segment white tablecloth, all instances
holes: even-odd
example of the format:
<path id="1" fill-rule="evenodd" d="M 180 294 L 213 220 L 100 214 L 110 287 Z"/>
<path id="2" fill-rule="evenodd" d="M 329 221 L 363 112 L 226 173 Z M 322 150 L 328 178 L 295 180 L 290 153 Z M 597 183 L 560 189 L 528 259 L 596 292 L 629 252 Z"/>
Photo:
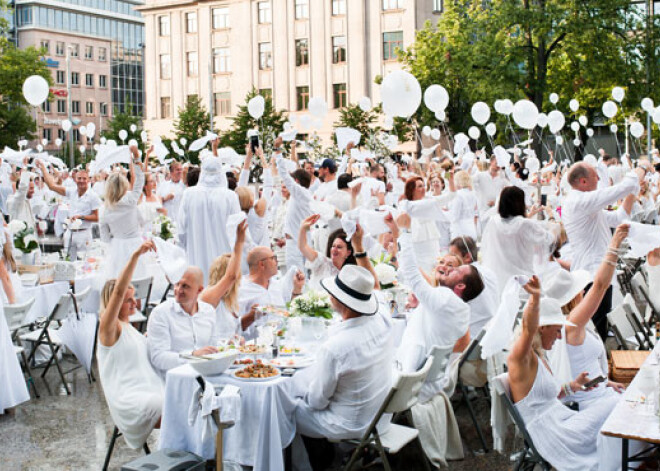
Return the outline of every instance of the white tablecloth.
<path id="1" fill-rule="evenodd" d="M 241 388 L 241 409 L 240 418 L 233 427 L 224 431 L 224 460 L 237 462 L 242 465 L 254 467 L 254 471 L 279 471 L 284 469 L 283 451 L 293 440 L 296 428 L 293 412 L 296 404 L 288 392 L 291 382 L 291 378 L 282 377 L 268 382 L 248 382 L 239 380 L 226 373 L 220 376 L 205 378 L 215 385 L 233 384 Z M 191 427 L 187 422 L 189 405 L 197 384 L 195 380 L 197 374 L 192 367 L 185 365 L 169 371 L 166 378 L 165 396 L 161 426 L 159 449 L 168 448 L 193 452 L 207 459 L 214 457 L 215 451 L 212 444 L 205 446 L 201 443 L 201 431 L 198 425 Z"/>
<path id="2" fill-rule="evenodd" d="M 0 304 L 0 414 L 3 414 L 5 409 L 13 407 L 30 399 L 29 393 L 18 360 L 17 355 L 15 354 L 9 330 L 2 306 Z"/>

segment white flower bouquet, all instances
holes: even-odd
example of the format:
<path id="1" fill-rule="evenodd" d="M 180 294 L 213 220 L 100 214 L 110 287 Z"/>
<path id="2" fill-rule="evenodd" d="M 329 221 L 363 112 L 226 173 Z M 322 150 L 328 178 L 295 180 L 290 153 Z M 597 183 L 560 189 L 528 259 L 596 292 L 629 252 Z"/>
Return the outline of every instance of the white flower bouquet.
<path id="1" fill-rule="evenodd" d="M 28 254 L 38 249 L 38 240 L 34 233 L 34 228 L 29 228 L 26 222 L 21 220 L 12 220 L 8 226 L 13 236 L 14 246 L 23 253 Z"/>
<path id="2" fill-rule="evenodd" d="M 160 214 L 152 223 L 152 233 L 157 236 L 158 236 L 164 240 L 168 240 L 174 238 L 176 233 L 176 226 L 174 222 L 168 217 L 164 215 Z"/>
<path id="3" fill-rule="evenodd" d="M 382 290 L 393 288 L 397 283 L 396 274 L 397 276 L 396 268 L 391 263 L 391 255 L 381 254 L 378 259 L 370 259 L 374 265 L 374 270 L 378 278 L 379 283 Z"/>
<path id="4" fill-rule="evenodd" d="M 330 302 L 329 296 L 325 293 L 321 293 L 316 291 L 311 290 L 295 298 L 291 301 L 287 305 L 292 316 L 313 317 L 328 319 L 332 319 L 333 315 L 333 311 Z"/>

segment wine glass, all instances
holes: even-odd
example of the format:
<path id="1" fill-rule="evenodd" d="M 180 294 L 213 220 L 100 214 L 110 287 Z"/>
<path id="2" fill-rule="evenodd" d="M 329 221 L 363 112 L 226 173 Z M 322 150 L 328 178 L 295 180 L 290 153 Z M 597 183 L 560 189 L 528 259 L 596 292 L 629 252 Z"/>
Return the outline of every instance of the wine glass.
<path id="1" fill-rule="evenodd" d="M 640 393 L 644 399 L 645 404 L 651 406 L 653 400 L 653 396 L 656 390 L 656 380 L 655 375 L 653 369 L 649 368 L 641 368 L 638 373 L 638 378 L 636 378 L 635 386 L 639 389 Z"/>

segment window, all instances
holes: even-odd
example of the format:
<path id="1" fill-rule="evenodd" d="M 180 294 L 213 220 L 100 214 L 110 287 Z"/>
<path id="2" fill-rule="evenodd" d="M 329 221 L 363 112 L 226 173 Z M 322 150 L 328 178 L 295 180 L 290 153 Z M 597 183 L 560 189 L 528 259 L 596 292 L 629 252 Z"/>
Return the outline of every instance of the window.
<path id="1" fill-rule="evenodd" d="M 295 0 L 295 19 L 307 19 L 309 16 L 309 9 L 308 0 Z"/>
<path id="2" fill-rule="evenodd" d="M 49 143 L 52 139 L 52 129 L 48 128 L 44 128 L 42 134 L 43 139 L 47 140 Z"/>
<path id="3" fill-rule="evenodd" d="M 231 71 L 230 51 L 229 48 L 213 48 L 213 73 L 226 73 Z"/>
<path id="4" fill-rule="evenodd" d="M 86 114 L 89 115 L 93 115 L 94 113 L 94 104 L 93 102 L 87 101 L 86 104 Z"/>
<path id="5" fill-rule="evenodd" d="M 197 31 L 197 13 L 195 12 L 188 12 L 190 13 L 186 13 L 186 32 L 189 33 L 196 33 Z"/>
<path id="6" fill-rule="evenodd" d="M 93 46 L 86 46 L 85 49 L 85 60 L 93 60 Z"/>
<path id="7" fill-rule="evenodd" d="M 170 20 L 169 16 L 159 16 L 158 18 L 159 30 L 159 36 L 170 36 Z"/>
<path id="8" fill-rule="evenodd" d="M 71 75 L 71 85 L 75 86 L 79 86 L 79 73 L 77 72 L 72 72 Z"/>
<path id="9" fill-rule="evenodd" d="M 262 1 L 258 3 L 258 22 L 261 24 L 267 24 L 272 22 L 272 14 L 270 1 Z"/>
<path id="10" fill-rule="evenodd" d="M 332 39 L 332 43 L 333 53 L 332 60 L 334 64 L 337 64 L 346 62 L 346 36 L 333 36 Z"/>
<path id="11" fill-rule="evenodd" d="M 296 57 L 296 66 L 309 65 L 309 54 L 308 39 L 300 39 L 295 41 Z"/>
<path id="12" fill-rule="evenodd" d="M 212 9 L 212 21 L 213 29 L 218 29 L 229 28 L 230 26 L 229 7 L 222 7 L 220 8 L 216 8 Z"/>
<path id="13" fill-rule="evenodd" d="M 187 52 L 187 75 L 190 77 L 196 77 L 198 74 L 198 57 L 197 52 Z"/>
<path id="14" fill-rule="evenodd" d="M 79 129 L 74 129 L 72 130 L 73 134 L 73 137 L 74 141 L 78 143 L 81 142 L 81 135 Z"/>
<path id="15" fill-rule="evenodd" d="M 61 100 L 57 100 L 57 113 L 60 114 L 65 114 L 67 111 L 67 106 L 66 100 L 63 100 L 59 99 Z"/>
<path id="16" fill-rule="evenodd" d="M 80 115 L 81 111 L 80 110 L 80 101 L 75 100 L 77 101 L 71 101 L 71 106 L 72 114 L 76 115 Z"/>
<path id="17" fill-rule="evenodd" d="M 107 75 L 99 75 L 99 88 L 107 88 Z"/>
<path id="18" fill-rule="evenodd" d="M 259 43 L 259 68 L 263 70 L 272 69 L 272 43 Z"/>
<path id="19" fill-rule="evenodd" d="M 230 92 L 223 92 L 219 93 L 214 93 L 214 110 L 216 116 L 227 116 L 231 114 L 231 96 Z"/>
<path id="20" fill-rule="evenodd" d="M 106 48 L 99 48 L 98 51 L 99 51 L 98 58 L 99 61 L 103 62 L 107 60 L 107 52 Z"/>
<path id="21" fill-rule="evenodd" d="M 51 111 L 51 102 L 48 100 L 47 100 L 40 106 L 42 107 L 42 111 L 46 113 L 50 113 Z"/>
<path id="22" fill-rule="evenodd" d="M 170 54 L 160 54 L 160 73 L 161 79 L 170 79 L 171 77 Z"/>
<path id="23" fill-rule="evenodd" d="M 347 104 L 347 98 L 346 83 L 342 84 L 333 84 L 333 96 L 334 108 L 344 108 Z"/>
<path id="24" fill-rule="evenodd" d="M 87 87 L 93 87 L 94 85 L 94 78 L 93 74 L 86 74 L 85 77 L 85 82 Z"/>
<path id="25" fill-rule="evenodd" d="M 265 100 L 271 100 L 272 102 L 272 89 L 261 89 L 260 88 L 259 93 Z"/>
<path id="26" fill-rule="evenodd" d="M 433 0 L 433 12 L 435 13 L 442 12 L 444 8 L 443 7 L 443 0 Z"/>
<path id="27" fill-rule="evenodd" d="M 403 8 L 404 0 L 382 0 L 382 9 L 385 10 L 394 10 L 401 9 Z"/>
<path id="28" fill-rule="evenodd" d="M 161 97 L 161 104 L 160 108 L 161 118 L 163 119 L 167 119 L 171 117 L 171 104 L 170 97 Z"/>
<path id="29" fill-rule="evenodd" d="M 71 47 L 71 51 L 70 56 L 74 58 L 80 57 L 79 56 L 79 46 L 78 44 L 74 44 L 69 47 Z"/>
<path id="30" fill-rule="evenodd" d="M 346 0 L 332 0 L 332 15 L 334 16 L 341 15 L 345 15 L 346 13 Z"/>
<path id="31" fill-rule="evenodd" d="M 55 54 L 58 56 L 64 56 L 65 54 L 65 43 L 63 42 L 58 42 L 60 41 L 56 42 L 56 49 Z"/>
<path id="32" fill-rule="evenodd" d="M 67 139 L 66 132 L 59 128 L 58 131 L 58 136 L 62 141 L 66 141 Z"/>
<path id="33" fill-rule="evenodd" d="M 18 9 L 18 26 L 32 24 L 33 20 L 32 13 L 33 6 L 25 6 Z"/>
<path id="34" fill-rule="evenodd" d="M 40 46 L 43 50 L 44 48 L 46 52 L 49 56 L 50 52 L 49 41 L 47 40 L 41 40 L 40 42 Z"/>
<path id="35" fill-rule="evenodd" d="M 309 94 L 309 87 L 307 86 L 296 87 L 297 105 L 297 110 L 299 111 L 308 110 Z"/>
<path id="36" fill-rule="evenodd" d="M 61 70 L 57 70 L 56 73 L 56 83 L 61 85 L 65 84 L 66 78 L 66 72 Z"/>
<path id="37" fill-rule="evenodd" d="M 402 48 L 403 40 L 403 32 L 387 32 L 383 34 L 383 61 L 396 60 L 396 50 Z"/>
<path id="38" fill-rule="evenodd" d="M 107 110 L 108 110 L 108 106 L 107 103 L 103 102 L 102 101 L 99 105 L 99 109 L 101 117 L 102 116 L 106 116 L 108 115 Z"/>

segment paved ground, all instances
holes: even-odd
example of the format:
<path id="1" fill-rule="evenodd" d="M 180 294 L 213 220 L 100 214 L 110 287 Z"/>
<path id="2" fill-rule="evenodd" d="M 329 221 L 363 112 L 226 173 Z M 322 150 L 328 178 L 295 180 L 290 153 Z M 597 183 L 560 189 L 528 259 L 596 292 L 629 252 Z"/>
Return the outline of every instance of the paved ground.
<path id="1" fill-rule="evenodd" d="M 33 471 L 96 470 L 101 469 L 113 427 L 99 382 L 89 384 L 85 372 L 78 370 L 66 376 L 73 394 L 67 397 L 54 369 L 48 373 L 45 381 L 38 377 L 37 385 L 42 397 L 18 407 L 10 414 L 0 415 L 0 471 L 28 470 Z M 479 448 L 479 441 L 465 407 L 458 407 L 456 414 L 466 450 L 464 460 L 450 463 L 449 469 L 458 471 L 503 470 L 512 468 L 508 457 L 492 452 L 485 454 L 471 454 L 470 447 Z M 391 463 L 394 469 L 407 470 L 424 469 L 415 448 L 401 450 L 399 456 L 392 457 Z M 136 451 L 128 449 L 121 438 L 113 453 L 110 469 L 117 470 L 124 464 L 141 455 Z M 485 401 L 478 401 L 477 408 L 478 420 L 486 430 L 488 443 L 492 443 L 489 422 L 489 411 Z M 156 449 L 156 430 L 149 440 L 149 447 Z M 368 469 L 380 470 L 381 466 L 376 465 Z"/>

